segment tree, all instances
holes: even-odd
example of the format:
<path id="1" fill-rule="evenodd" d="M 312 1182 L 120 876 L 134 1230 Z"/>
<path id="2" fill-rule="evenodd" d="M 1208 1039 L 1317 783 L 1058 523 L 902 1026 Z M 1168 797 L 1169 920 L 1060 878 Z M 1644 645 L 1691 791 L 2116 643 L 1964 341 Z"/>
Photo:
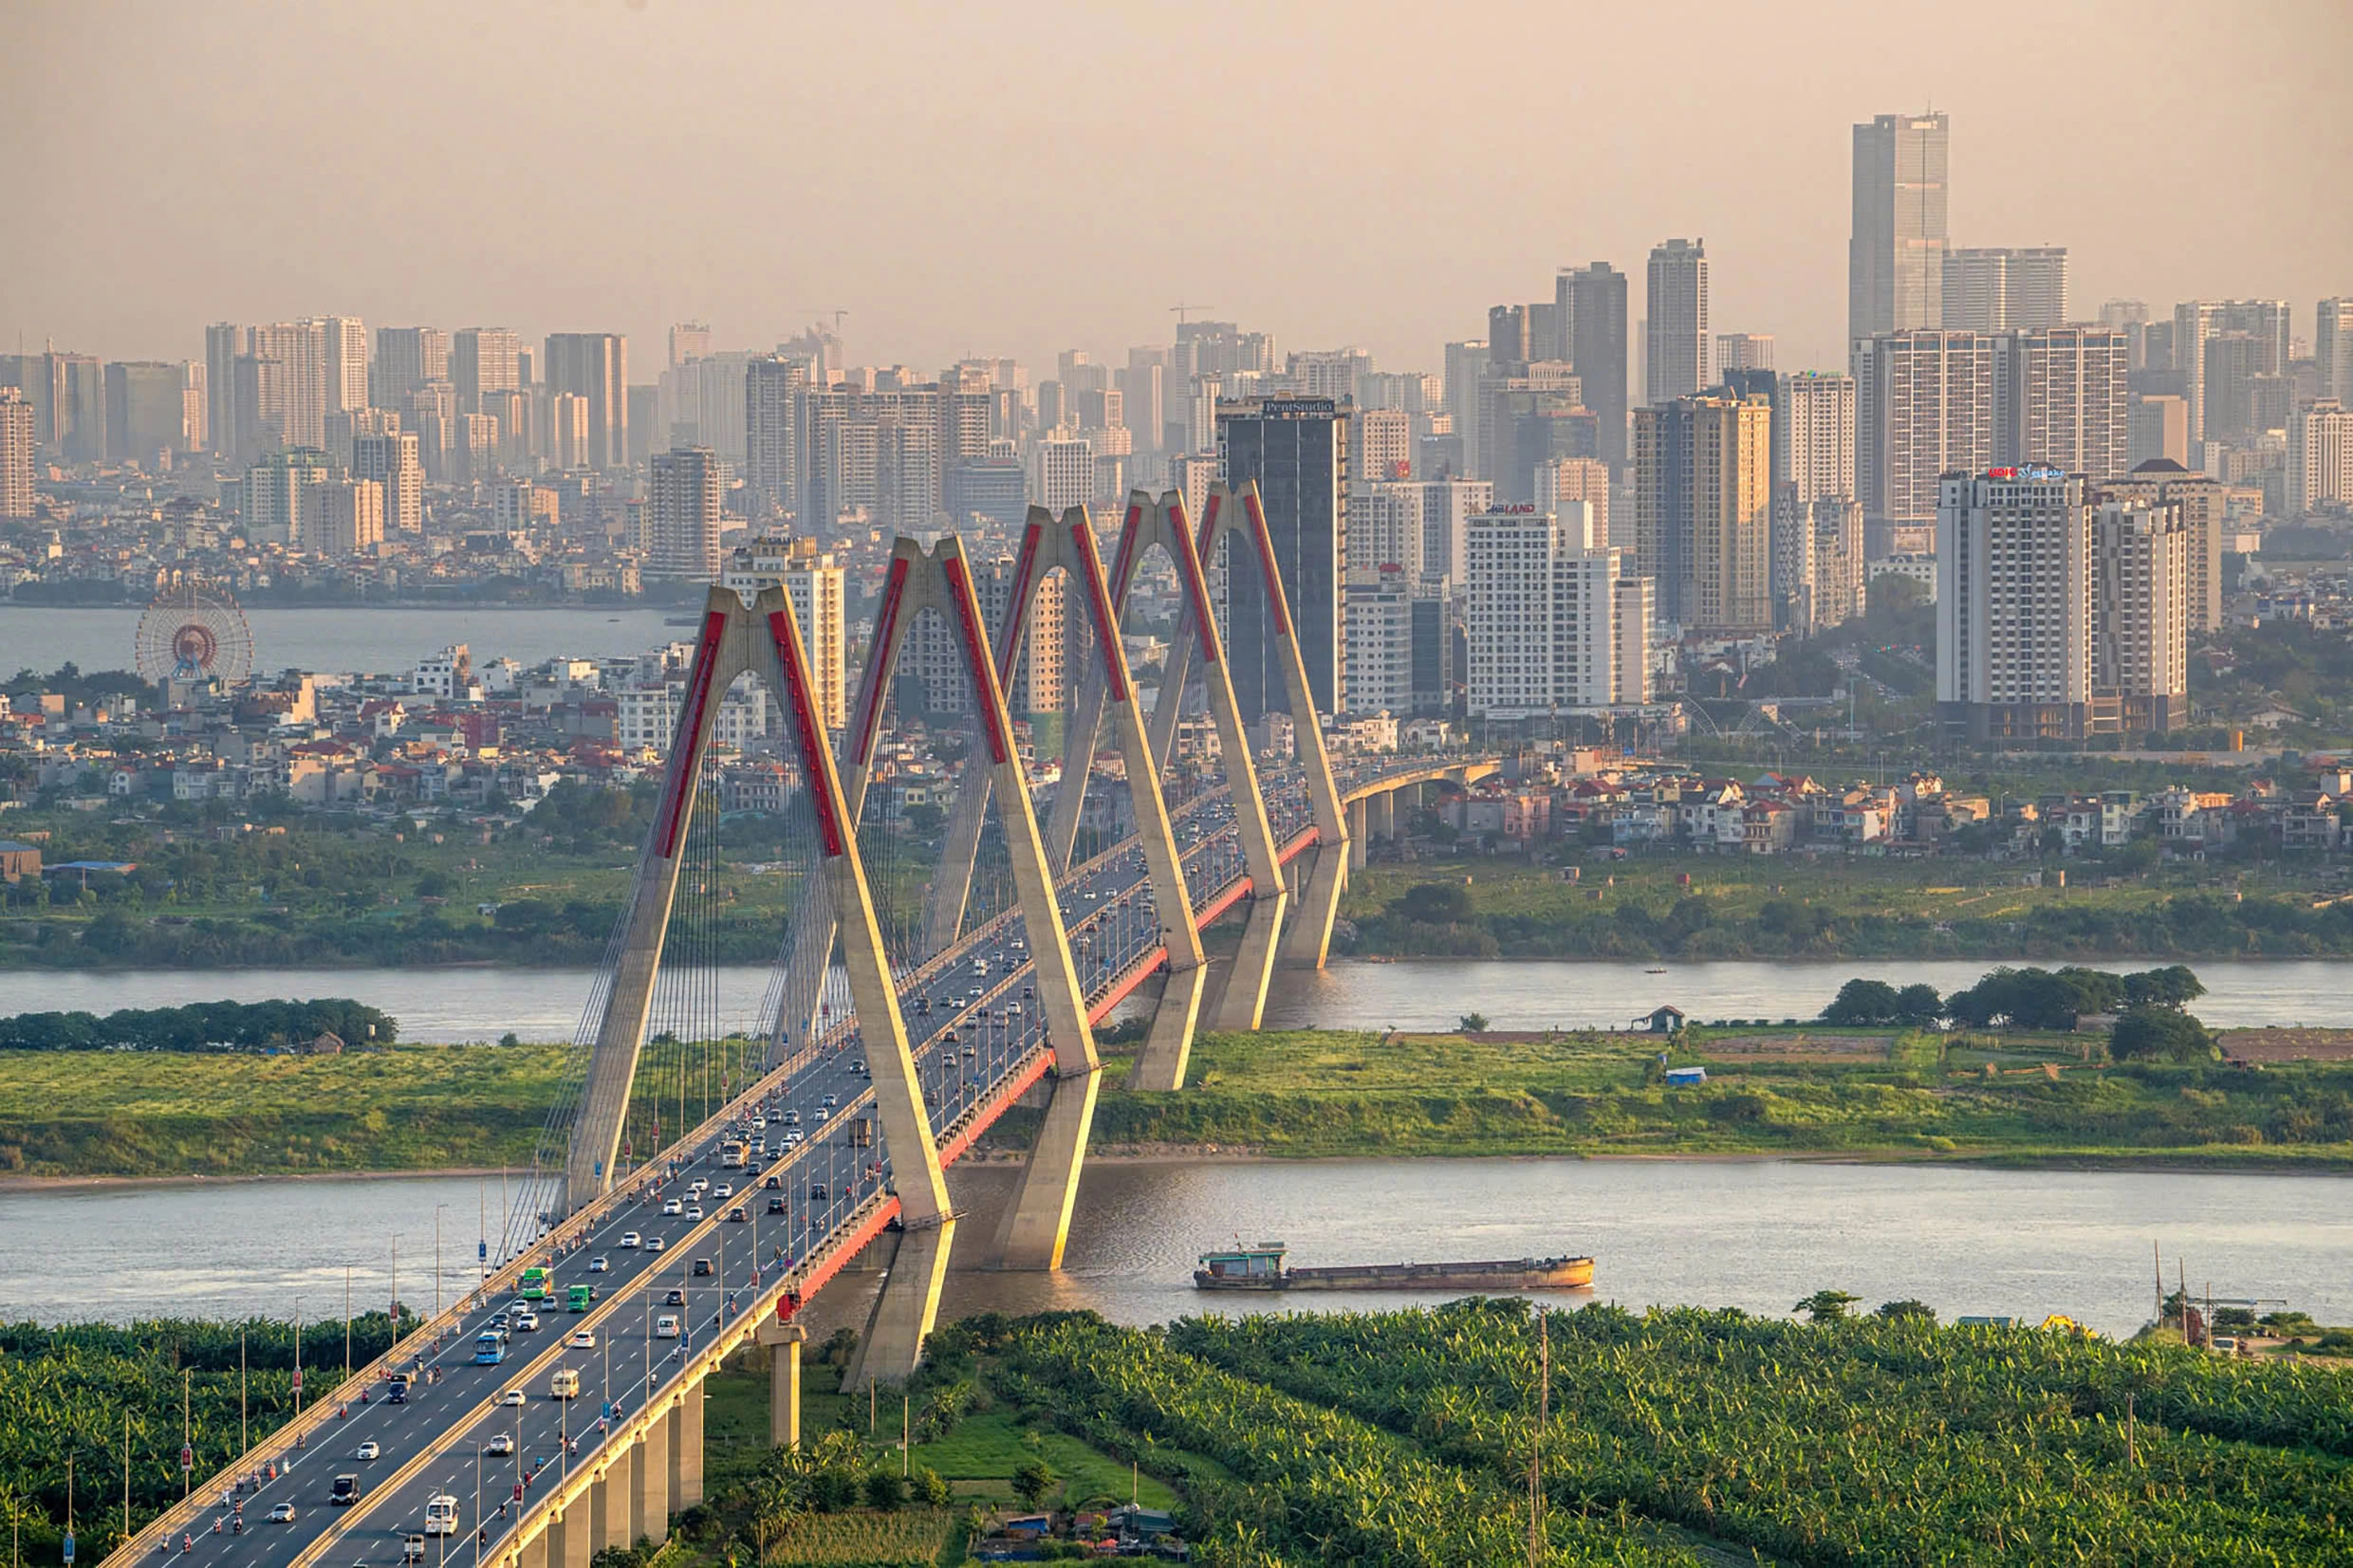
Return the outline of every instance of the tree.
<path id="1" fill-rule="evenodd" d="M 941 1508 L 948 1506 L 953 1502 L 953 1490 L 947 1480 L 934 1467 L 927 1466 L 918 1466 L 914 1468 L 911 1478 L 911 1488 L 914 1498 L 927 1507 Z"/>
<path id="2" fill-rule="evenodd" d="M 1932 1024 L 1944 1015 L 1943 1003 L 1936 987 L 1925 983 L 1914 983 L 1903 987 L 1895 994 L 1895 1010 L 1899 1022 L 1918 1025 Z"/>
<path id="3" fill-rule="evenodd" d="M 2122 997 L 2128 1007 L 2158 1006 L 2177 1009 L 2205 993 L 2207 989 L 2187 966 L 2176 965 L 2129 974 L 2122 977 Z"/>
<path id="4" fill-rule="evenodd" d="M 1876 1309 L 1874 1316 L 1886 1320 L 1917 1320 L 1934 1324 L 1937 1319 L 1935 1309 L 1915 1299 L 1904 1299 L 1885 1302 Z"/>
<path id="5" fill-rule="evenodd" d="M 1014 1472 L 1011 1483 L 1014 1491 L 1028 1508 L 1037 1509 L 1061 1480 L 1054 1470 L 1041 1459 L 1032 1458 L 1024 1462 Z"/>
<path id="6" fill-rule="evenodd" d="M 1457 924 L 1472 918 L 1473 908 L 1471 891 L 1459 882 L 1417 884 L 1409 890 L 1396 904 L 1396 912 L 1406 919 L 1422 924 Z"/>
<path id="7" fill-rule="evenodd" d="M 1844 983 L 1834 1001 L 1822 1012 L 1823 1023 L 1846 1026 L 1870 1025 L 1898 1022 L 1901 1013 L 1898 991 L 1886 982 L 1857 978 Z"/>
<path id="8" fill-rule="evenodd" d="M 1490 1021 L 1485 1014 L 1474 1011 L 1458 1017 L 1458 1031 L 1465 1034 L 1485 1032 L 1489 1028 Z"/>
<path id="9" fill-rule="evenodd" d="M 1819 1324 L 1847 1320 L 1848 1309 L 1861 1299 L 1853 1294 L 1832 1289 L 1821 1289 L 1796 1303 L 1792 1310 L 1806 1312 L 1812 1322 Z"/>
<path id="10" fill-rule="evenodd" d="M 2198 1019 L 2183 1011 L 2161 1005 L 2150 1005 L 2131 1007 L 2119 1017 L 2109 1040 L 2110 1052 L 2119 1060 L 2151 1060 L 2189 1061 L 2212 1059 L 2214 1051 L 2213 1039 Z"/>
<path id="11" fill-rule="evenodd" d="M 901 1478 L 883 1469 L 875 1469 L 864 1477 L 862 1490 L 866 1505 L 879 1510 L 892 1510 L 901 1506 L 907 1491 Z"/>

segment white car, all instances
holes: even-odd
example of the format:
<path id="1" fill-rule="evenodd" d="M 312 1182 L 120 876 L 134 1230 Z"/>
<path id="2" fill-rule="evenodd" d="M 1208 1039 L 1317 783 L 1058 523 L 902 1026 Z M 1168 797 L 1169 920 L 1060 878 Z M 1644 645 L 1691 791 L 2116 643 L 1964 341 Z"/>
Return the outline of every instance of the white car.
<path id="1" fill-rule="evenodd" d="M 689 1184 L 689 1190 L 694 1193 L 699 1194 L 709 1190 L 711 1183 L 708 1178 L 698 1177 Z"/>
<path id="2" fill-rule="evenodd" d="M 653 1332 L 656 1337 L 676 1338 L 680 1335 L 679 1318 L 675 1315 L 663 1315 L 657 1318 Z"/>
<path id="3" fill-rule="evenodd" d="M 282 1503 L 275 1505 L 269 1512 L 268 1516 L 269 1521 L 274 1522 L 291 1522 L 295 1520 L 296 1514 L 293 1504 L 289 1503 Z"/>
<path id="4" fill-rule="evenodd" d="M 484 1450 L 486 1454 L 495 1456 L 511 1455 L 514 1451 L 515 1443 L 512 1434 L 503 1432 L 491 1435 Z"/>
<path id="5" fill-rule="evenodd" d="M 596 1341 L 594 1331 L 585 1328 L 572 1332 L 566 1341 L 567 1348 L 584 1349 L 595 1349 Z"/>
<path id="6" fill-rule="evenodd" d="M 600 1255 L 590 1259 L 586 1270 L 591 1273 L 601 1273 L 609 1271 L 609 1262 L 605 1256 Z"/>
<path id="7" fill-rule="evenodd" d="M 641 1238 L 639 1233 L 635 1231 L 624 1232 L 619 1241 L 619 1245 L 623 1249 L 638 1249 L 641 1244 Z"/>
<path id="8" fill-rule="evenodd" d="M 662 1237 L 657 1235 L 646 1238 L 645 1250 L 651 1253 L 658 1253 L 666 1249 L 666 1243 Z"/>
<path id="9" fill-rule="evenodd" d="M 665 1201 L 662 1207 L 662 1213 L 666 1216 L 676 1216 L 682 1214 L 684 1207 L 682 1199 L 672 1198 Z"/>
<path id="10" fill-rule="evenodd" d="M 536 1332 L 541 1326 L 539 1317 L 535 1311 L 524 1311 L 515 1318 L 513 1325 L 516 1332 Z"/>
<path id="11" fill-rule="evenodd" d="M 715 1200 L 723 1200 L 732 1196 L 733 1190 L 732 1184 L 723 1183 L 711 1190 L 709 1196 Z"/>
<path id="12" fill-rule="evenodd" d="M 375 1461 L 380 1457 L 380 1448 L 377 1442 L 371 1440 L 361 1443 L 356 1449 L 355 1458 L 361 1461 Z"/>
<path id="13" fill-rule="evenodd" d="M 692 1221 L 700 1221 L 705 1217 L 702 1208 L 698 1204 L 687 1207 L 685 1217 Z"/>
<path id="14" fill-rule="evenodd" d="M 513 1388 L 505 1392 L 498 1400 L 500 1406 L 522 1406 L 526 1402 L 524 1391 L 519 1388 Z"/>
<path id="15" fill-rule="evenodd" d="M 805 1140 L 805 1135 L 801 1130 L 797 1128 L 786 1130 L 782 1136 L 782 1142 L 785 1147 L 792 1147 L 800 1144 Z"/>

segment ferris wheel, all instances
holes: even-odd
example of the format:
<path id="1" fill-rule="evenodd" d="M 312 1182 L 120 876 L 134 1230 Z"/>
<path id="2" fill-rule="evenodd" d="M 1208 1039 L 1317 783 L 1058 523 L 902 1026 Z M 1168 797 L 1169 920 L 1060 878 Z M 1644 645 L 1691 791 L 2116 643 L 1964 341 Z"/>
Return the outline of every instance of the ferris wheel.
<path id="1" fill-rule="evenodd" d="M 143 611 L 135 636 L 137 670 L 146 681 L 219 679 L 227 685 L 243 681 L 252 671 L 255 645 L 250 628 L 228 588 L 188 573 L 157 592 Z"/>

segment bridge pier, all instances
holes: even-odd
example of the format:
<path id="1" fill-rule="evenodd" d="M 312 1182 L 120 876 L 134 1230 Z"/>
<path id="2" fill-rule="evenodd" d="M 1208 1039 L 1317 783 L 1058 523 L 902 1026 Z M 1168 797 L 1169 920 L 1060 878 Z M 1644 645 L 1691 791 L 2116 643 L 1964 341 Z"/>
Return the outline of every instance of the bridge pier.
<path id="1" fill-rule="evenodd" d="M 615 1445 L 616 1450 L 592 1484 L 588 1502 L 594 1550 L 600 1552 L 616 1547 L 626 1548 L 633 1544 L 630 1501 L 634 1446 Z"/>
<path id="2" fill-rule="evenodd" d="M 703 1387 L 698 1381 L 683 1391 L 678 1403 L 673 1406 L 667 1417 L 668 1500 L 671 1512 L 681 1513 L 703 1502 Z"/>
<path id="3" fill-rule="evenodd" d="M 1050 1270 L 1061 1268 L 1102 1075 L 1099 1064 L 1081 1072 L 1061 1074 L 1054 1079 L 1051 1098 L 1028 1158 L 1014 1202 L 1007 1212 L 996 1242 L 995 1266 L 1006 1269 Z"/>
<path id="4" fill-rule="evenodd" d="M 646 1424 L 633 1463 L 630 1508 L 630 1542 L 644 1539 L 659 1545 L 669 1534 L 668 1484 L 668 1420 L 657 1420 Z"/>
<path id="5" fill-rule="evenodd" d="M 1322 968 L 1327 956 L 1330 935 L 1357 840 L 1351 838 L 1339 842 L 1319 843 L 1312 852 L 1305 885 L 1288 929 L 1283 935 L 1281 955 L 1288 967 Z"/>
<path id="6" fill-rule="evenodd" d="M 928 1224 L 910 1224 L 899 1235 L 898 1245 L 855 1355 L 841 1383 L 845 1392 L 876 1383 L 899 1383 L 910 1377 L 919 1363 L 924 1340 L 935 1323 L 956 1224 L 952 1211 Z"/>
<path id="7" fill-rule="evenodd" d="M 1348 824 L 1348 866 L 1351 871 L 1362 871 L 1368 863 L 1368 801 L 1361 797 L 1347 802 L 1345 807 Z"/>
<path id="8" fill-rule="evenodd" d="M 1382 791 L 1367 797 L 1364 802 L 1365 823 L 1357 836 L 1392 843 L 1399 838 L 1396 807 L 1399 791 Z"/>
<path id="9" fill-rule="evenodd" d="M 594 1555 L 587 1501 L 583 1497 L 550 1519 L 546 1534 L 547 1568 L 587 1568 Z"/>
<path id="10" fill-rule="evenodd" d="M 1183 1086 L 1189 1062 L 1189 1056 L 1211 970 L 1206 962 L 1168 971 L 1146 1040 L 1126 1085 L 1133 1090 L 1174 1091 Z"/>
<path id="11" fill-rule="evenodd" d="M 772 1319 L 762 1323 L 756 1332 L 757 1342 L 769 1350 L 771 1379 L 771 1446 L 797 1448 L 800 1445 L 800 1416 L 803 1347 L 808 1336 L 805 1327 L 796 1322 L 776 1322 Z"/>
<path id="12" fill-rule="evenodd" d="M 522 1542 L 515 1552 L 516 1568 L 549 1568 L 551 1525 Z"/>
<path id="13" fill-rule="evenodd" d="M 1253 893 L 1241 943 L 1231 964 L 1212 1023 L 1219 1030 L 1255 1031 L 1260 1025 L 1286 914 L 1291 903 L 1288 891 L 1278 876 L 1270 892 L 1263 895 Z"/>

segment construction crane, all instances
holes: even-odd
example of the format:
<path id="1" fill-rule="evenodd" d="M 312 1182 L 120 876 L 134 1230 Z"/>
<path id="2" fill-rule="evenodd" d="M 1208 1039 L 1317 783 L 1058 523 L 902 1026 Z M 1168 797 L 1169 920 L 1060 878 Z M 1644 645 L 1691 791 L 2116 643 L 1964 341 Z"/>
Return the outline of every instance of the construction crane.
<path id="1" fill-rule="evenodd" d="M 1208 310 L 1218 308 L 1213 304 L 1204 304 L 1180 302 L 1168 308 L 1179 316 L 1179 326 L 1185 324 L 1187 312 Z"/>

